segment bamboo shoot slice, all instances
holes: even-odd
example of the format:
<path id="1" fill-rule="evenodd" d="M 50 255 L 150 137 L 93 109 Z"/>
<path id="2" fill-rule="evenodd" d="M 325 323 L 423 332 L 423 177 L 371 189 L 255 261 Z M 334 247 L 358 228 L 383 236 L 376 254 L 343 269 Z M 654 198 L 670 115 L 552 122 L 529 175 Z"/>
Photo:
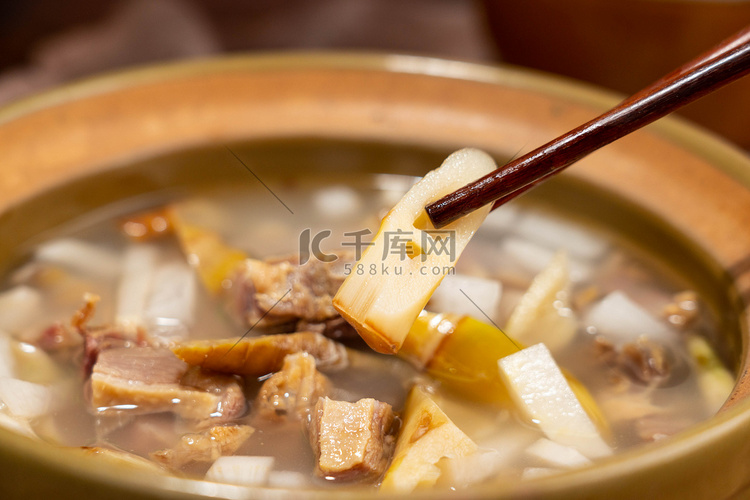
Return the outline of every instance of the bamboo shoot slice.
<path id="1" fill-rule="evenodd" d="M 476 149 L 463 149 L 450 155 L 438 169 L 430 172 L 409 190 L 384 219 L 373 242 L 354 266 L 333 300 L 333 305 L 345 319 L 351 323 L 370 347 L 379 352 L 392 354 L 398 352 L 412 325 L 445 275 L 452 272 L 459 256 L 490 210 L 490 206 L 483 207 L 438 231 L 432 228 L 423 206 L 495 170 L 496 165 L 489 155 Z"/>
<path id="2" fill-rule="evenodd" d="M 429 395 L 423 387 L 417 385 L 412 388 L 406 402 L 403 419 L 403 427 L 399 435 L 391 464 L 387 470 L 380 488 L 381 493 L 408 493 L 416 488 L 434 485 L 442 473 L 437 464 L 442 459 L 455 459 L 468 456 L 476 452 L 478 448 L 476 444 L 454 424 Z"/>
<path id="3" fill-rule="evenodd" d="M 330 371 L 346 367 L 348 363 L 347 352 L 343 345 L 318 333 L 312 332 L 297 332 L 289 334 L 281 334 L 229 339 L 199 340 L 185 341 L 172 346 L 172 350 L 177 356 L 188 364 L 221 373 L 230 373 L 258 377 L 281 370 L 286 355 L 300 352 L 306 352 L 315 358 L 318 369 Z"/>
<path id="4" fill-rule="evenodd" d="M 612 451 L 608 444 L 603 440 L 595 424 L 584 409 L 547 348 L 544 344 L 536 344 L 504 358 L 498 362 L 500 372 L 513 399 L 529 421 L 536 423 L 548 438 L 561 444 L 574 447 L 589 459 L 610 455 Z"/>
<path id="5" fill-rule="evenodd" d="M 241 250 L 227 245 L 218 233 L 190 222 L 182 214 L 181 206 L 177 204 L 168 209 L 168 217 L 171 224 L 190 265 L 195 268 L 203 284 L 210 293 L 217 294 L 226 286 L 228 286 L 227 280 L 231 279 L 232 273 L 249 257 Z"/>
<path id="6" fill-rule="evenodd" d="M 497 363 L 499 359 L 519 351 L 524 346 L 494 326 L 467 316 L 458 316 L 451 314 L 439 314 L 422 311 L 413 325 L 398 355 L 420 370 L 424 371 L 441 382 L 443 387 L 448 388 L 466 398 L 492 404 L 508 405 L 511 401 L 506 386 L 498 370 Z M 563 370 L 563 375 L 578 400 L 603 435 L 609 435 L 609 426 L 601 410 L 586 387 L 574 377 Z"/>
<path id="7" fill-rule="evenodd" d="M 578 322 L 570 306 L 570 286 L 568 256 L 564 251 L 559 251 L 547 267 L 535 277 L 531 285 L 514 310 L 504 329 L 516 339 L 528 345 L 543 342 L 551 351 L 556 352 L 569 344 L 576 333 Z"/>

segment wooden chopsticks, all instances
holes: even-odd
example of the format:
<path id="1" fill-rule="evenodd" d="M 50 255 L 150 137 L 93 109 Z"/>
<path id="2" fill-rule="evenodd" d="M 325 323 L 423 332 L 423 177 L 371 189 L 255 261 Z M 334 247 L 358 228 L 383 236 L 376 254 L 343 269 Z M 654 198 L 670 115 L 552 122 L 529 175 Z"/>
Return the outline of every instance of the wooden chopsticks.
<path id="1" fill-rule="evenodd" d="M 482 178 L 461 188 L 426 206 L 427 213 L 436 228 L 440 228 L 461 217 L 489 203 L 494 203 L 493 209 L 510 200 L 594 151 L 747 74 L 750 70 L 750 27 L 747 27 L 714 48 L 666 75 L 659 80 L 623 101 L 607 112 L 536 149 L 508 163 Z"/>

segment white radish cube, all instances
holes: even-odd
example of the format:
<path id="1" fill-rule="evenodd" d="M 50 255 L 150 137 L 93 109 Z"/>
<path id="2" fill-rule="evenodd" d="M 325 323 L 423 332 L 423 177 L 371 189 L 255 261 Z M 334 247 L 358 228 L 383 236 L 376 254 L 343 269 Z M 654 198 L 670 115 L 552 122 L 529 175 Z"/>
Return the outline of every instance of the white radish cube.
<path id="1" fill-rule="evenodd" d="M 247 486 L 263 486 L 268 482 L 270 473 L 275 461 L 274 457 L 260 456 L 221 456 L 214 462 L 205 475 L 205 480 L 210 481 Z"/>
<path id="2" fill-rule="evenodd" d="M 528 212 L 521 217 L 514 226 L 515 232 L 524 239 L 537 243 L 553 250 L 564 248 L 571 256 L 587 261 L 598 260 L 607 250 L 607 242 L 603 239 L 569 221 L 559 218 L 540 213 Z"/>
<path id="3" fill-rule="evenodd" d="M 85 276 L 115 278 L 120 274 L 120 260 L 117 252 L 97 245 L 70 238 L 65 238 L 49 242 L 39 247 L 35 252 L 36 260 L 57 265 Z"/>
<path id="4" fill-rule="evenodd" d="M 25 418 L 35 418 L 47 413 L 51 405 L 52 396 L 49 388 L 41 385 L 12 378 L 4 377 L 0 379 L 0 398 L 5 404 L 12 415 Z"/>
<path id="5" fill-rule="evenodd" d="M 353 189 L 347 186 L 341 185 L 336 185 L 321 189 L 315 192 L 312 197 L 312 203 L 318 213 L 326 219 L 340 219 L 350 217 L 357 213 L 361 207 L 362 201 L 358 193 Z"/>
<path id="6" fill-rule="evenodd" d="M 11 378 L 15 376 L 15 362 L 12 349 L 12 340 L 9 334 L 8 334 L 0 330 L 0 378 Z"/>
<path id="7" fill-rule="evenodd" d="M 518 427 L 514 426 L 504 427 L 502 431 L 498 432 L 498 426 L 503 424 L 496 421 L 495 434 L 480 438 L 475 439 L 476 443 L 482 449 L 495 449 L 500 455 L 500 459 L 503 465 L 511 466 L 518 456 L 532 443 L 539 438 L 539 431 L 529 426 L 522 426 Z"/>
<path id="8" fill-rule="evenodd" d="M 535 275 L 542 271 L 554 257 L 556 251 L 549 248 L 527 240 L 516 237 L 510 237 L 504 239 L 501 243 L 499 249 L 499 258 L 510 265 L 518 267 L 531 275 Z M 593 272 L 592 267 L 587 263 L 571 258 L 569 263 L 570 267 L 570 278 L 572 282 L 576 283 L 588 280 Z"/>
<path id="9" fill-rule="evenodd" d="M 153 334 L 163 337 L 179 337 L 186 333 L 186 329 L 193 325 L 197 287 L 196 277 L 192 268 L 183 262 L 174 262 L 157 267 L 156 271 L 151 284 L 151 291 L 148 298 L 145 315 L 149 322 Z"/>
<path id="10" fill-rule="evenodd" d="M 521 478 L 527 480 L 543 477 L 549 476 L 561 472 L 558 470 L 553 468 L 539 467 L 527 467 L 522 471 Z"/>
<path id="11" fill-rule="evenodd" d="M 29 437 L 36 438 L 37 436 L 27 420 L 22 418 L 15 418 L 0 411 L 0 427 Z M 0 408 L 2 408 L 1 403 Z"/>
<path id="12" fill-rule="evenodd" d="M 433 294 L 428 305 L 428 309 L 441 312 L 447 312 L 475 317 L 488 316 L 494 320 L 499 305 L 503 287 L 499 281 L 459 274 L 447 274 Z"/>
<path id="13" fill-rule="evenodd" d="M 535 275 L 543 269 L 553 257 L 555 252 L 550 249 L 514 236 L 502 240 L 499 247 L 500 259 L 506 262 L 512 263 L 514 267 L 519 267 L 531 275 Z"/>
<path id="14" fill-rule="evenodd" d="M 275 488 L 289 488 L 296 489 L 306 487 L 308 484 L 307 476 L 299 472 L 291 471 L 272 471 L 269 473 L 267 486 Z"/>
<path id="15" fill-rule="evenodd" d="M 596 333 L 601 334 L 617 345 L 634 341 L 639 337 L 644 335 L 654 341 L 667 343 L 675 341 L 675 336 L 666 323 L 659 320 L 621 291 L 616 291 L 609 294 L 591 307 L 584 319 L 584 326 L 596 328 Z"/>
<path id="16" fill-rule="evenodd" d="M 555 442 L 545 438 L 541 438 L 526 449 L 527 454 L 543 461 L 547 464 L 553 466 L 571 468 L 582 467 L 591 464 L 591 461 L 575 448 L 570 446 L 566 446 Z"/>
<path id="17" fill-rule="evenodd" d="M 11 377 L 39 384 L 46 385 L 59 381 L 62 375 L 61 370 L 56 362 L 49 353 L 37 346 L 28 343 L 11 340 L 10 345 L 14 363 L 14 370 Z"/>
<path id="18" fill-rule="evenodd" d="M 537 344 L 505 357 L 498 361 L 501 376 L 517 406 L 531 422 L 536 423 L 548 438 L 561 444 L 575 447 L 588 458 L 593 458 L 610 455 L 612 450 L 601 437 L 596 426 L 581 405 L 545 344 Z"/>
<path id="19" fill-rule="evenodd" d="M 37 290 L 25 285 L 19 285 L 0 294 L 0 330 L 4 330 L 8 332 L 17 332 L 30 325 L 39 315 L 40 311 L 44 310 L 42 306 L 42 294 Z"/>
<path id="20" fill-rule="evenodd" d="M 158 255 L 158 250 L 155 246 L 148 244 L 133 244 L 126 249 L 122 265 L 122 275 L 118 286 L 116 308 L 116 323 L 123 326 L 143 326 L 146 305 L 151 288 L 152 279 L 155 272 Z"/>
<path id="21" fill-rule="evenodd" d="M 481 231 L 484 233 L 490 231 L 494 233 L 505 233 L 511 231 L 517 222 L 519 217 L 519 213 L 517 207 L 511 204 L 505 204 L 489 213 L 482 225 Z"/>
<path id="22" fill-rule="evenodd" d="M 499 451 L 492 449 L 480 449 L 470 455 L 441 460 L 437 463 L 441 470 L 441 474 L 439 480 L 441 484 L 445 484 L 451 487 L 464 488 L 487 479 L 496 474 L 502 466 L 504 461 L 504 456 Z"/>

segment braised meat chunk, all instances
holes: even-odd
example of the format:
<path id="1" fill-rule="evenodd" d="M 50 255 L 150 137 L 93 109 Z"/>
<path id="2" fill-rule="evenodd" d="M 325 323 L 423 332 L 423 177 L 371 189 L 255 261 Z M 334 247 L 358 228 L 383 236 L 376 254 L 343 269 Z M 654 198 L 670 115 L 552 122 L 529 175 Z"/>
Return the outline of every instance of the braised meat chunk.
<path id="1" fill-rule="evenodd" d="M 100 352 L 111 348 L 142 347 L 157 345 L 157 340 L 148 335 L 143 328 L 125 328 L 120 325 L 106 325 L 90 326 L 89 323 L 94 314 L 100 297 L 91 293 L 84 293 L 84 303 L 79 309 L 75 311 L 68 323 L 61 322 L 55 323 L 44 329 L 36 342 L 45 351 L 58 354 L 56 357 L 60 358 L 60 351 L 68 351 L 62 356 L 69 357 L 69 362 L 80 359 L 84 378 L 89 376 Z M 81 344 L 83 349 L 82 355 L 79 351 Z"/>
<path id="2" fill-rule="evenodd" d="M 238 379 L 234 376 L 206 371 L 198 367 L 191 367 L 183 376 L 180 382 L 182 386 L 199 390 L 215 396 L 218 402 L 214 412 L 210 415 L 212 423 L 225 422 L 243 415 L 247 407 L 247 403 L 244 395 L 243 388 Z"/>
<path id="3" fill-rule="evenodd" d="M 361 339 L 355 329 L 342 316 L 338 316 L 319 322 L 303 320 L 299 320 L 294 327 L 294 331 L 306 331 L 319 333 L 329 338 L 337 340 L 350 339 Z"/>
<path id="4" fill-rule="evenodd" d="M 214 426 L 204 432 L 184 434 L 175 447 L 155 451 L 150 454 L 151 459 L 173 470 L 177 470 L 187 464 L 194 462 L 212 462 L 221 456 L 234 454 L 239 448 L 255 431 L 253 427 L 246 425 L 228 425 L 224 426 Z"/>
<path id="5" fill-rule="evenodd" d="M 262 261 L 248 258 L 239 268 L 234 281 L 234 306 L 245 324 L 261 327 L 260 328 L 303 320 L 312 323 L 322 323 L 329 319 L 339 317 L 332 305 L 332 299 L 344 279 L 344 263 L 353 263 L 353 255 L 342 252 L 333 263 L 323 262 L 314 258 L 300 265 L 298 257 Z"/>
<path id="6" fill-rule="evenodd" d="M 328 395 L 331 389 L 331 383 L 329 379 L 317 371 L 314 357 L 307 353 L 302 352 L 286 356 L 283 367 L 280 371 L 275 373 L 264 382 L 256 399 L 255 408 L 261 417 L 275 420 L 300 419 L 308 415 L 319 398 Z"/>
<path id="7" fill-rule="evenodd" d="M 98 415 L 105 415 L 125 411 L 132 414 L 144 414 L 170 411 L 184 418 L 204 422 L 220 422 L 239 417 L 245 410 L 245 399 L 238 381 L 230 376 L 189 370 L 189 365 L 178 358 L 169 349 L 152 347 L 109 348 L 99 353 L 91 378 L 91 406 Z"/>
<path id="8" fill-rule="evenodd" d="M 669 382 L 671 378 L 684 375 L 674 362 L 667 347 L 642 336 L 631 342 L 626 343 L 618 348 L 607 340 L 601 337 L 596 337 L 594 345 L 598 358 L 632 381 L 644 385 L 662 385 Z"/>
<path id="9" fill-rule="evenodd" d="M 315 407 L 310 424 L 310 440 L 316 459 L 316 474 L 321 477 L 341 481 L 372 481 L 380 477 L 386 468 L 394 447 L 395 439 L 392 433 L 394 415 L 390 405 L 371 398 L 362 399 L 354 403 L 334 400 L 325 397 L 319 399 Z"/>

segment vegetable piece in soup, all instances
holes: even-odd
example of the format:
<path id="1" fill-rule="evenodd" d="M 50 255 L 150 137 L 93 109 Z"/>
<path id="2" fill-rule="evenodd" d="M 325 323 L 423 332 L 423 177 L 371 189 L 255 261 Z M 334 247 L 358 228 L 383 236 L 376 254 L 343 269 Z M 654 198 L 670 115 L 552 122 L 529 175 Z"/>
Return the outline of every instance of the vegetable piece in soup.
<path id="1" fill-rule="evenodd" d="M 217 185 L 178 200 L 136 199 L 124 214 L 119 203 L 63 228 L 29 254 L 29 259 L 6 275 L 0 294 L 0 426 L 106 461 L 128 464 L 145 473 L 253 487 L 406 493 L 429 489 L 462 495 L 475 485 L 526 481 L 595 464 L 604 457 L 678 433 L 716 413 L 731 391 L 734 378 L 714 343 L 718 329 L 699 289 L 658 260 L 599 227 L 580 222 L 532 197 L 522 197 L 498 210 L 458 221 L 443 234 L 432 230 L 421 217 L 423 204 L 495 168 L 485 153 L 463 149 L 415 186 L 413 177 L 340 171 L 335 181 L 301 173 L 292 183 L 273 177 L 264 179 L 278 197 L 307 208 L 289 213 L 268 202 L 268 193 L 254 185 Z M 438 253 L 453 234 L 456 238 L 454 254 Z M 346 210 L 332 211 L 331 196 L 345 200 Z M 447 273 L 436 297 L 430 296 Z"/>

